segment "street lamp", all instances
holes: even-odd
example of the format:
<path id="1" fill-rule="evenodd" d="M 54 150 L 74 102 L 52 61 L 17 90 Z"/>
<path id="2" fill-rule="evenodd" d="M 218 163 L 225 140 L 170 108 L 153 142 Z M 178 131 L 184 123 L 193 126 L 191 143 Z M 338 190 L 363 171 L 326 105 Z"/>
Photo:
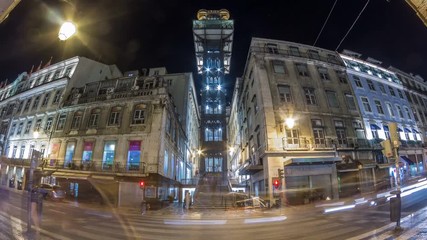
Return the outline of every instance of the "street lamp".
<path id="1" fill-rule="evenodd" d="M 295 120 L 292 118 L 290 117 L 286 119 L 285 122 L 286 126 L 290 129 L 291 129 L 293 128 L 295 124 Z"/>
<path id="2" fill-rule="evenodd" d="M 38 138 L 40 135 L 40 131 L 43 131 L 46 136 L 48 136 L 47 149 L 45 150 L 49 155 L 49 150 L 51 138 L 52 138 L 53 131 L 52 129 L 48 129 L 40 128 L 33 132 L 33 134 L 34 138 Z M 45 152 L 43 152 L 42 159 L 42 171 L 46 163 L 46 160 L 44 156 L 45 154 Z"/>
<path id="3" fill-rule="evenodd" d="M 76 25 L 70 21 L 67 21 L 63 23 L 60 29 L 58 34 L 58 38 L 62 41 L 64 41 L 68 39 L 73 36 L 76 32 Z"/>
<path id="4" fill-rule="evenodd" d="M 232 156 L 235 150 L 236 149 L 232 146 L 230 147 L 229 148 L 230 156 Z"/>

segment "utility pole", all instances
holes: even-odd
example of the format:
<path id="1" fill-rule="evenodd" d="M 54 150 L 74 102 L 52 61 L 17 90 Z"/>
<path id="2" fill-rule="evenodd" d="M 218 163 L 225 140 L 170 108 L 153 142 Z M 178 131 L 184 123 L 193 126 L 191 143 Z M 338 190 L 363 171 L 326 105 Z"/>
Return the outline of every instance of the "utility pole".
<path id="1" fill-rule="evenodd" d="M 38 160 L 40 156 L 40 152 L 35 150 L 33 150 L 31 156 L 30 162 L 30 166 L 28 180 L 28 190 L 27 209 L 27 230 L 29 234 L 31 231 L 32 207 L 32 201 L 31 203 L 33 184 L 34 170 L 37 168 L 38 164 Z"/>
<path id="2" fill-rule="evenodd" d="M 397 196 L 390 199 L 390 218 L 391 222 L 396 221 L 396 225 L 395 230 L 398 231 L 402 230 L 401 226 L 400 228 L 401 210 L 401 184 L 399 164 L 399 156 L 398 149 L 400 145 L 397 128 L 397 125 L 394 121 L 393 123 L 389 123 L 390 137 L 392 142 L 394 159 L 395 159 L 395 168 L 396 186 L 396 190 L 389 193 L 394 194 Z"/>

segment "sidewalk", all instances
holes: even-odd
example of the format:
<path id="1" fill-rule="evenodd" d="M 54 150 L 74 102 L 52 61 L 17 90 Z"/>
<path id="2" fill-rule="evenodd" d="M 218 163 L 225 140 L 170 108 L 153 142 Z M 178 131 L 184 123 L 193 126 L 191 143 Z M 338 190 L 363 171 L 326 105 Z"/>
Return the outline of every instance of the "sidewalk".
<path id="1" fill-rule="evenodd" d="M 414 240 L 418 240 L 427 239 L 427 207 L 426 207 L 402 219 L 401 220 L 401 229 L 399 230 L 396 229 L 396 223 L 393 222 L 382 227 L 360 235 L 355 237 L 350 238 L 347 240 L 357 240 L 380 239 L 390 239 L 405 240 L 409 239 Z"/>

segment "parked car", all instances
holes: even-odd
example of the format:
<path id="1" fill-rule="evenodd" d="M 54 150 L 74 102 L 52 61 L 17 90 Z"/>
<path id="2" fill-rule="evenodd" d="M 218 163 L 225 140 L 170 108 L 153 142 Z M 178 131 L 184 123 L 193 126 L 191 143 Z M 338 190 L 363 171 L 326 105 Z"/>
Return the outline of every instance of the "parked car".
<path id="1" fill-rule="evenodd" d="M 60 186 L 59 185 L 41 184 L 38 188 L 41 194 L 42 192 L 44 199 L 57 200 L 62 200 L 66 197 L 66 193 L 64 189 Z"/>

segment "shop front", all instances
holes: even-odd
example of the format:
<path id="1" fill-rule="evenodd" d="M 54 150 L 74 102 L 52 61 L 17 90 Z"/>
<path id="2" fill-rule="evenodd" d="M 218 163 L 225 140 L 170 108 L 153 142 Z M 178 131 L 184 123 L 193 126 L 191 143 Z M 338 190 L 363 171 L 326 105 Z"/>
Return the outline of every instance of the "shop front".
<path id="1" fill-rule="evenodd" d="M 305 204 L 316 201 L 323 200 L 338 199 L 338 186 L 336 166 L 335 162 L 342 161 L 338 158 L 291 158 L 285 160 L 284 164 L 285 188 L 285 196 L 288 203 L 292 205 Z"/>

